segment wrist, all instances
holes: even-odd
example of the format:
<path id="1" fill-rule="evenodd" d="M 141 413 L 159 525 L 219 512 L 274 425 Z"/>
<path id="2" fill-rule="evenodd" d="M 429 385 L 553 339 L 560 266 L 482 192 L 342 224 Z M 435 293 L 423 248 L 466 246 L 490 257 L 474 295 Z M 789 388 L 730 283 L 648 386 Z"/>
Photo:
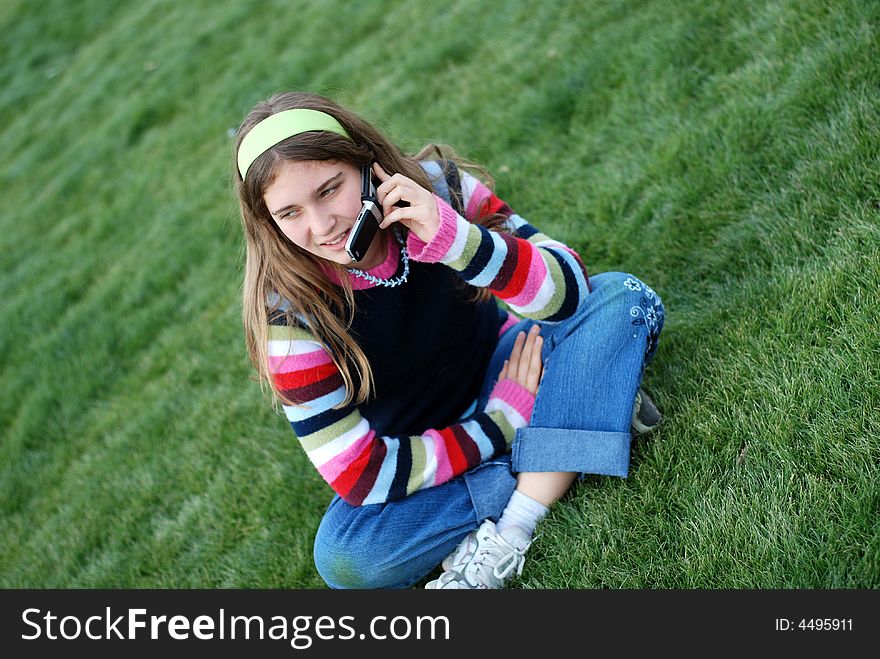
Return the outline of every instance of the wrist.
<path id="1" fill-rule="evenodd" d="M 505 378 L 497 382 L 490 394 L 487 411 L 506 408 L 515 412 L 521 417 L 524 424 L 529 424 L 535 402 L 536 395 L 516 381 L 509 378 Z M 518 426 L 523 424 L 514 423 Z"/>
<path id="2" fill-rule="evenodd" d="M 417 226 L 419 230 L 417 234 L 420 240 L 426 244 L 430 244 L 436 236 L 439 230 L 440 224 L 440 215 L 437 206 L 437 198 L 432 194 L 430 199 L 426 203 L 427 207 L 425 221 Z"/>
<path id="3" fill-rule="evenodd" d="M 435 203 L 434 211 L 436 219 L 436 224 L 433 232 L 426 241 L 414 231 L 410 231 L 407 246 L 411 258 L 416 261 L 437 263 L 447 254 L 455 239 L 457 230 L 457 221 L 458 215 L 442 198 L 432 195 Z"/>

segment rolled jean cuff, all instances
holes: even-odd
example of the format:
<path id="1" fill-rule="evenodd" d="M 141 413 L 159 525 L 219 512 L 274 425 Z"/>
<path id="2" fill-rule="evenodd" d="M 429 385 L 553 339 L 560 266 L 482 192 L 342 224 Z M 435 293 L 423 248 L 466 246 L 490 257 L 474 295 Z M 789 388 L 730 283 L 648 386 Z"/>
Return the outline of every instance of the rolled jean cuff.
<path id="1" fill-rule="evenodd" d="M 510 471 L 510 455 L 508 454 L 477 466 L 463 475 L 472 503 L 477 523 L 481 523 L 485 519 L 491 519 L 495 522 L 500 517 L 516 486 L 516 479 Z"/>
<path id="2" fill-rule="evenodd" d="M 630 449 L 632 438 L 629 432 L 611 432 L 532 427 L 517 429 L 512 448 L 512 467 L 515 472 L 577 472 L 627 478 L 630 459 Z"/>

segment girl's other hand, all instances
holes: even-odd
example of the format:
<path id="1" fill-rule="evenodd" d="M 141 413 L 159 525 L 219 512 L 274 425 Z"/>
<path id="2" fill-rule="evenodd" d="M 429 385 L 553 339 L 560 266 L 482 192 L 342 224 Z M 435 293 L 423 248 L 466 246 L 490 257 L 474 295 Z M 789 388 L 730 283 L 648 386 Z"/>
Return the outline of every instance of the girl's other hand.
<path id="1" fill-rule="evenodd" d="M 517 336 L 511 354 L 510 359 L 505 361 L 498 378 L 499 381 L 507 378 L 515 381 L 535 395 L 543 376 L 542 348 L 544 339 L 539 335 L 540 329 L 536 323 L 531 328 L 527 336 L 522 330 Z"/>
<path id="2" fill-rule="evenodd" d="M 411 179 L 399 173 L 390 176 L 378 163 L 373 163 L 373 170 L 381 181 L 377 189 L 377 197 L 383 208 L 384 219 L 380 225 L 380 229 L 385 229 L 395 222 L 401 222 L 423 242 L 429 243 L 437 233 L 440 222 L 439 214 L 433 193 L 425 189 Z M 399 201 L 408 202 L 409 206 L 401 207 L 394 206 Z"/>

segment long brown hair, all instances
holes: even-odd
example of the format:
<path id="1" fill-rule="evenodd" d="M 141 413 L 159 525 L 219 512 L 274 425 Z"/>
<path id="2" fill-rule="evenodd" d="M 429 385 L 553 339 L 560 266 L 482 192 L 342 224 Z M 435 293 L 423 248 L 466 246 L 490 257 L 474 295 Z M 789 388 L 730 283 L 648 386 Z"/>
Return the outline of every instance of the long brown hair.
<path id="1" fill-rule="evenodd" d="M 272 219 L 262 195 L 273 180 L 279 161 L 330 161 L 347 163 L 358 168 L 375 160 L 387 172 L 400 172 L 428 190 L 433 189 L 430 179 L 418 162 L 429 159 L 451 160 L 472 170 L 491 186 L 485 171 L 461 159 L 450 148 L 429 145 L 413 156 L 406 155 L 375 128 L 361 118 L 325 97 L 303 92 L 288 92 L 275 95 L 255 106 L 238 128 L 233 157 L 234 187 L 239 203 L 246 247 L 242 313 L 247 351 L 262 383 L 268 384 L 276 400 L 294 405 L 277 387 L 269 371 L 268 356 L 268 328 L 270 315 L 284 313 L 288 325 L 298 325 L 297 315 L 306 320 L 309 330 L 329 351 L 345 382 L 346 398 L 337 407 L 367 401 L 374 388 L 372 369 L 363 352 L 349 332 L 355 310 L 354 295 L 345 266 L 321 258 L 297 246 L 283 234 Z M 257 123 L 276 113 L 297 108 L 318 110 L 336 118 L 351 139 L 329 131 L 306 132 L 285 139 L 258 157 L 247 171 L 247 178 L 242 180 L 235 158 L 243 138 Z M 470 287 L 462 280 L 463 288 L 473 288 L 472 303 L 492 298 L 489 290 Z M 491 217 L 481 221 L 495 230 L 504 230 L 502 217 Z M 332 269 L 341 283 L 341 288 L 329 280 L 321 266 Z M 352 368 L 359 374 L 355 380 Z M 398 225 L 407 234 L 406 226 Z"/>

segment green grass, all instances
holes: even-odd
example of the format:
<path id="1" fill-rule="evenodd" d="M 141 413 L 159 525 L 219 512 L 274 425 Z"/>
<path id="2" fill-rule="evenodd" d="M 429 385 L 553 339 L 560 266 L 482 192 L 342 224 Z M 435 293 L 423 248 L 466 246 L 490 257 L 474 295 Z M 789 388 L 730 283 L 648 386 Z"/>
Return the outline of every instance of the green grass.
<path id="1" fill-rule="evenodd" d="M 666 419 L 654 438 L 636 446 L 629 480 L 589 477 L 552 510 L 518 585 L 539 588 L 815 588 L 880 586 L 880 42 L 880 9 L 874 1 L 630 1 L 506 2 L 476 9 L 471 2 L 143 2 L 11 0 L 0 5 L 0 180 L 3 196 L 0 242 L 0 587 L 323 587 L 311 561 L 312 538 L 331 493 L 300 451 L 284 418 L 273 414 L 250 373 L 239 318 L 242 242 L 230 186 L 231 130 L 255 102 L 280 89 L 306 89 L 330 95 L 377 122 L 407 149 L 442 140 L 490 167 L 502 197 L 538 227 L 579 250 L 591 272 L 631 270 L 662 294 L 669 315 L 659 351 L 645 378 Z"/>

